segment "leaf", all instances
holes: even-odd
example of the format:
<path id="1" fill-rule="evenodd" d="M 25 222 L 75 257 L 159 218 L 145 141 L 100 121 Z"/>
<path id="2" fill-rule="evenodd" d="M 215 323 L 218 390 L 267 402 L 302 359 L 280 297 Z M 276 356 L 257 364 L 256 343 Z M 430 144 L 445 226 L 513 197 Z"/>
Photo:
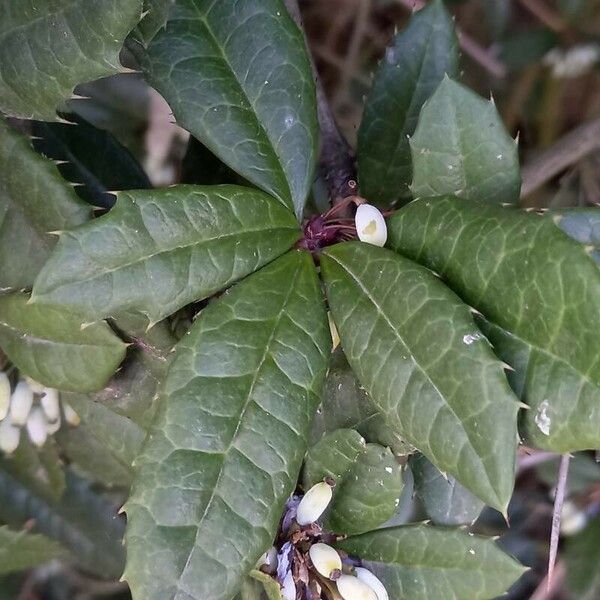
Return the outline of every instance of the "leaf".
<path id="1" fill-rule="evenodd" d="M 26 531 L 14 531 L 5 526 L 0 526 L 0 575 L 23 570 L 40 565 L 53 559 L 60 557 L 64 552 L 59 544 L 41 535 L 27 533 Z"/>
<path id="2" fill-rule="evenodd" d="M 65 122 L 48 123 L 39 121 L 32 123 L 33 143 L 34 149 L 47 157 L 60 162 L 58 166 L 60 173 L 67 181 L 81 185 L 74 189 L 80 198 L 95 206 L 110 208 L 117 198 L 110 191 L 151 188 L 151 185 L 146 175 L 131 153 L 109 132 L 95 127 L 74 113 L 61 114 Z"/>
<path id="3" fill-rule="evenodd" d="M 567 587 L 577 600 L 596 600 L 600 593 L 600 549 L 598 542 L 600 535 L 600 518 L 598 517 L 590 522 L 584 530 L 572 538 L 568 540 L 564 554 L 567 576 Z"/>
<path id="4" fill-rule="evenodd" d="M 56 443 L 51 439 L 47 440 L 42 448 L 36 448 L 30 441 L 26 432 L 22 431 L 18 448 L 9 456 L 0 456 L 0 469 L 10 474 L 21 482 L 37 495 L 51 502 L 57 502 L 65 491 L 65 477 L 63 465 L 59 455 Z"/>
<path id="5" fill-rule="evenodd" d="M 86 0 L 40 0 L 33 4 L 16 0 L 8 0 L 0 5 L 0 64 L 4 65 L 0 72 L 0 110 L 11 116 L 49 121 L 57 119 L 55 109 L 70 96 L 76 84 L 100 78 L 124 70 L 119 65 L 119 55 L 124 39 L 140 18 L 143 0 L 95 0 L 92 4 Z"/>
<path id="6" fill-rule="evenodd" d="M 190 135 L 186 153 L 183 158 L 181 168 L 181 175 L 180 179 L 181 183 L 203 185 L 230 184 L 249 185 L 241 177 L 220 160 L 205 146 Z"/>
<path id="7" fill-rule="evenodd" d="M 63 234 L 55 251 L 40 273 L 34 285 L 33 302 L 67 306 L 93 321 L 132 309 L 142 312 L 154 323 L 190 302 L 207 297 L 272 260 L 290 248 L 300 236 L 300 230 L 292 215 L 274 199 L 259 191 L 235 186 L 176 186 L 167 189 L 121 192 L 115 206 L 108 214 L 72 231 Z"/>
<path id="8" fill-rule="evenodd" d="M 369 441 L 390 447 L 395 454 L 402 455 L 410 453 L 413 449 L 386 421 L 385 415 L 378 409 L 357 380 L 340 348 L 333 353 L 328 373 L 323 390 L 322 401 L 311 427 L 311 444 L 315 443 L 325 434 L 340 429 L 348 428 L 355 429 Z"/>
<path id="9" fill-rule="evenodd" d="M 151 41 L 156 34 L 165 26 L 167 22 L 170 5 L 174 3 L 174 0 L 144 0 L 144 17 L 135 30 L 135 35 L 142 43 L 146 44 Z"/>
<path id="10" fill-rule="evenodd" d="M 48 257 L 57 239 L 48 232 L 70 228 L 85 222 L 91 215 L 91 209 L 81 202 L 69 184 L 62 179 L 55 165 L 35 152 L 26 138 L 12 129 L 0 117 L 0 289 L 23 289 L 31 286 L 39 270 Z"/>
<path id="11" fill-rule="evenodd" d="M 118 578 L 122 571 L 124 560 L 124 553 L 122 545 L 122 537 L 125 521 L 116 515 L 116 507 L 103 496 L 93 491 L 88 482 L 67 471 L 66 490 L 59 503 L 51 503 L 36 495 L 24 485 L 0 469 L 0 519 L 14 527 L 21 527 L 26 523 L 33 524 L 33 532 L 40 533 L 61 543 L 64 548 L 69 550 L 74 561 L 84 569 L 102 578 Z"/>
<path id="12" fill-rule="evenodd" d="M 600 209 L 596 208 L 572 208 L 570 209 L 553 210 L 548 213 L 553 219 L 556 225 L 568 235 L 579 242 L 587 246 L 587 250 L 595 261 L 600 264 Z"/>
<path id="13" fill-rule="evenodd" d="M 511 379 L 516 392 L 532 408 L 523 415 L 529 444 L 561 453 L 600 447 L 600 270 L 582 247 L 557 228 L 550 218 L 531 213 L 463 202 L 455 197 L 416 200 L 394 216 L 388 224 L 390 246 L 439 273 L 464 300 L 481 312 L 490 323 L 485 331 L 499 356 L 516 370 Z"/>
<path id="14" fill-rule="evenodd" d="M 100 322 L 92 324 L 82 329 L 80 318 L 68 309 L 30 304 L 28 294 L 13 293 L 0 297 L 0 345 L 11 361 L 25 374 L 44 385 L 61 390 L 86 392 L 103 388 L 124 358 L 126 345 L 114 335 L 106 323 Z"/>
<path id="15" fill-rule="evenodd" d="M 433 93 L 446 74 L 452 77 L 458 76 L 458 44 L 452 19 L 441 0 L 435 0 L 423 9 L 413 14 L 406 29 L 397 35 L 392 46 L 388 48 L 377 70 L 372 89 L 366 102 L 364 114 L 358 134 L 358 169 L 361 194 L 373 203 L 388 204 L 401 197 L 409 195 L 408 187 L 412 180 L 412 163 L 408 138 L 414 133 L 422 105 Z"/>
<path id="16" fill-rule="evenodd" d="M 437 528 L 422 524 L 413 524 L 370 532 L 338 542 L 337 546 L 350 554 L 361 558 L 364 566 L 371 570 L 385 585 L 390 598 L 409 598 L 413 600 L 446 600 L 450 599 L 489 600 L 504 593 L 523 573 L 526 569 L 498 548 L 492 540 L 470 534 L 462 530 Z"/>
<path id="17" fill-rule="evenodd" d="M 427 514 L 436 525 L 454 526 L 459 525 L 470 525 L 474 523 L 484 508 L 484 504 L 451 476 L 445 476 L 422 455 L 411 460 L 411 467 L 415 480 L 416 493 L 422 500 Z"/>
<path id="18" fill-rule="evenodd" d="M 344 351 L 355 373 L 392 428 L 422 452 L 440 469 L 453 475 L 466 487 L 492 507 L 505 511 L 512 492 L 517 435 L 517 403 L 508 386 L 500 364 L 474 325 L 468 308 L 432 274 L 424 268 L 385 249 L 354 241 L 330 247 L 323 252 L 321 262 L 330 308 L 339 332 Z M 474 336 L 478 343 L 465 343 L 466 336 Z"/>
<path id="19" fill-rule="evenodd" d="M 327 478 L 333 478 L 335 485 L 333 497 L 326 516 L 325 528 L 341 534 L 357 534 L 374 529 L 386 522 L 394 515 L 402 491 L 403 483 L 401 468 L 391 451 L 377 444 L 367 444 L 360 434 L 350 429 L 342 429 L 325 436 L 308 451 L 304 469 L 304 488 L 308 489 L 313 485 Z"/>
<path id="20" fill-rule="evenodd" d="M 415 133 L 410 142 L 414 176 L 411 189 L 415 197 L 428 197 L 446 194 L 453 194 L 464 199 L 481 201 L 487 203 L 516 203 L 519 198 L 521 183 L 517 144 L 506 131 L 493 101 L 486 101 L 464 86 L 446 77 L 423 107 Z"/>
<path id="21" fill-rule="evenodd" d="M 139 452 L 145 437 L 145 431 L 129 419 L 116 413 L 99 403 L 81 394 L 63 394 L 62 398 L 75 410 L 81 419 L 81 424 L 76 427 L 63 426 L 56 436 L 58 443 L 69 459 L 85 472 L 95 479 L 109 485 L 129 487 L 132 477 L 132 463 Z"/>
<path id="22" fill-rule="evenodd" d="M 178 344 L 165 386 L 158 418 L 137 462 L 132 494 L 126 505 L 128 561 L 126 575 L 134 597 L 150 600 L 176 596 L 228 600 L 239 591 L 244 575 L 253 568 L 262 552 L 272 544 L 285 501 L 294 488 L 305 451 L 310 423 L 319 400 L 330 351 L 330 335 L 319 283 L 310 254 L 294 250 L 250 276 L 204 310 L 190 331 Z"/>
<path id="23" fill-rule="evenodd" d="M 258 570 L 255 569 L 250 572 L 250 577 L 259 582 L 261 582 L 266 596 L 268 600 L 282 600 L 282 597 L 280 585 L 269 575 Z"/>
<path id="24" fill-rule="evenodd" d="M 166 28 L 157 33 L 145 51 L 140 44 L 133 48 L 150 84 L 167 100 L 179 124 L 196 137 L 228 165 L 254 184 L 275 196 L 300 217 L 312 182 L 318 145 L 315 89 L 311 69 L 302 34 L 289 15 L 281 0 L 246 0 L 241 3 L 221 2 L 217 0 L 176 0 L 170 9 Z"/>

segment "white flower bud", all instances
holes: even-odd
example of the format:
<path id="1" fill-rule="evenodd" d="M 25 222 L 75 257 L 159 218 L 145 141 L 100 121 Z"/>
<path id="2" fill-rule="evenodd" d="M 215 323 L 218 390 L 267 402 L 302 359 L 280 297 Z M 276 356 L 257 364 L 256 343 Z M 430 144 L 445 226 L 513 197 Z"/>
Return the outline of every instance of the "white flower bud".
<path id="1" fill-rule="evenodd" d="M 338 591 L 343 600 L 377 600 L 377 594 L 368 585 L 352 575 L 342 574 L 336 582 Z"/>
<path id="2" fill-rule="evenodd" d="M 10 416 L 7 416 L 0 424 L 0 450 L 7 454 L 14 452 L 18 447 L 20 439 L 20 429 L 11 422 Z"/>
<path id="3" fill-rule="evenodd" d="M 44 385 L 27 376 L 25 376 L 25 380 L 29 386 L 35 394 L 43 394 L 45 389 L 46 389 Z"/>
<path id="4" fill-rule="evenodd" d="M 355 217 L 355 224 L 359 240 L 363 242 L 378 246 L 384 246 L 387 240 L 387 227 L 382 213 L 374 206 L 367 204 L 362 204 L 358 206 Z"/>
<path id="5" fill-rule="evenodd" d="M 257 569 L 264 565 L 271 571 L 276 570 L 278 562 L 277 549 L 273 546 L 262 555 L 257 563 L 256 567 Z"/>
<path id="6" fill-rule="evenodd" d="M 4 419 L 8 413 L 9 408 L 10 404 L 10 399 L 11 391 L 10 382 L 5 372 L 0 372 L 0 420 Z"/>
<path id="7" fill-rule="evenodd" d="M 332 488 L 327 482 L 321 482 L 311 487 L 307 492 L 298 505 L 296 519 L 299 525 L 303 526 L 315 522 L 323 513 L 329 504 L 332 498 Z"/>
<path id="8" fill-rule="evenodd" d="M 58 417 L 55 421 L 51 421 L 47 419 L 46 427 L 46 431 L 49 436 L 54 434 L 55 433 L 60 429 L 61 424 L 61 420 L 60 413 Z"/>
<path id="9" fill-rule="evenodd" d="M 282 598 L 285 600 L 296 600 L 296 586 L 293 577 L 292 571 L 290 569 L 285 577 L 283 581 L 281 592 Z"/>
<path id="10" fill-rule="evenodd" d="M 60 416 L 59 395 L 57 390 L 50 388 L 44 388 L 40 402 L 48 421 L 53 422 L 57 421 Z"/>
<path id="11" fill-rule="evenodd" d="M 355 569 L 356 577 L 371 588 L 375 593 L 378 600 L 390 600 L 386 589 L 382 582 L 370 571 L 368 569 L 361 567 L 356 567 Z"/>
<path id="12" fill-rule="evenodd" d="M 65 420 L 69 425 L 76 426 L 80 425 L 81 419 L 77 413 L 68 403 L 63 400 L 62 404 Z"/>
<path id="13" fill-rule="evenodd" d="M 24 425 L 26 422 L 30 412 L 33 401 L 33 392 L 25 380 L 20 380 L 13 391 L 10 402 L 10 413 L 13 424 L 18 425 Z"/>
<path id="14" fill-rule="evenodd" d="M 325 577 L 330 578 L 334 571 L 341 571 L 342 567 L 341 557 L 335 549 L 328 545 L 323 543 L 316 543 L 310 547 L 309 552 L 310 558 L 314 567 L 319 573 Z"/>
<path id="15" fill-rule="evenodd" d="M 32 443 L 38 447 L 42 447 L 46 441 L 47 437 L 47 421 L 43 411 L 39 407 L 35 407 L 31 412 L 27 420 L 26 426 L 29 437 Z"/>

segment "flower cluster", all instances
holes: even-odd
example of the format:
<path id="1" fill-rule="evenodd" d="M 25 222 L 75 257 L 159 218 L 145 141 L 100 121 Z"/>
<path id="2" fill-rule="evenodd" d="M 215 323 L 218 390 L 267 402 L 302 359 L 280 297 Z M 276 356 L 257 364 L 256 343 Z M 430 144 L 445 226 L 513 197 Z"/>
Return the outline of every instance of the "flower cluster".
<path id="1" fill-rule="evenodd" d="M 32 443 L 39 447 L 44 445 L 48 436 L 53 435 L 60 428 L 62 419 L 72 425 L 79 425 L 79 417 L 72 407 L 64 401 L 61 403 L 58 391 L 47 387 L 29 378 L 20 379 L 12 391 L 10 380 L 5 372 L 0 372 L 0 450 L 7 454 L 14 452 L 19 444 L 22 430 L 24 427 Z"/>
<path id="2" fill-rule="evenodd" d="M 317 522 L 327 508 L 333 496 L 333 482 L 328 480 L 319 483 L 310 488 L 303 497 L 293 497 L 288 501 L 285 514 L 282 521 L 279 550 L 273 547 L 260 558 L 258 566 L 261 570 L 273 576 L 280 583 L 283 600 L 317 600 L 324 598 L 331 600 L 389 600 L 388 594 L 382 582 L 369 570 L 360 566 L 360 562 L 337 550 L 326 542 L 334 543 L 337 536 L 324 530 Z"/>

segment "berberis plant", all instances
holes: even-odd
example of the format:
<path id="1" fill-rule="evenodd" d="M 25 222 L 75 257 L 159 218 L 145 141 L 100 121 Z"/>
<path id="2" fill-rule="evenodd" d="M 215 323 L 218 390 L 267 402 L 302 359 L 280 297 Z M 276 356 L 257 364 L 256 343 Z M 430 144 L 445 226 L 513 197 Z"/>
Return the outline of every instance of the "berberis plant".
<path id="1" fill-rule="evenodd" d="M 583 233 L 593 212 L 542 214 L 516 208 L 521 183 L 517 143 L 506 133 L 494 104 L 459 84 L 458 47 L 453 21 L 441 0 L 431 1 L 396 37 L 377 70 L 358 136 L 356 163 L 337 130 L 315 79 L 294 3 L 277 0 L 7 0 L 0 4 L 0 108 L 7 118 L 0 125 L 0 344 L 4 353 L 0 392 L 0 531 L 0 573 L 31 566 L 70 549 L 81 567 L 108 578 L 122 576 L 122 549 L 111 541 L 119 537 L 124 518 L 114 516 L 113 503 L 126 492 L 126 565 L 123 576 L 136 600 L 326 599 L 333 600 L 472 600 L 493 598 L 505 592 L 526 570 L 491 539 L 468 530 L 486 504 L 507 516 L 520 434 L 529 446 L 561 453 L 600 447 L 600 271 L 587 247 L 563 231 Z M 168 102 L 177 122 L 225 164 L 222 183 L 152 189 L 142 169 L 117 141 L 64 109 L 76 84 L 121 71 L 120 52 Z M 412 475 L 434 521 L 398 525 L 403 494 L 412 494 Z M 448 481 L 462 500 L 454 514 L 440 489 Z M 33 533 L 14 530 L 34 517 Z"/>

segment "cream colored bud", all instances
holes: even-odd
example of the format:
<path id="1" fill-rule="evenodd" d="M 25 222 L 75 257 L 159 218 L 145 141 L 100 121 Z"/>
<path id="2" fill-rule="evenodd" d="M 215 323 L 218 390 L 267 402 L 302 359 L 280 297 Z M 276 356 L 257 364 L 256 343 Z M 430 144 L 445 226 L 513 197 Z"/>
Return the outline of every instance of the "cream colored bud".
<path id="1" fill-rule="evenodd" d="M 47 438 L 47 421 L 44 413 L 42 409 L 36 406 L 31 412 L 27 420 L 26 426 L 29 437 L 33 444 L 39 447 L 43 446 Z"/>
<path id="2" fill-rule="evenodd" d="M 50 388 L 44 388 L 40 403 L 49 422 L 54 422 L 58 420 L 60 416 L 59 395 L 57 390 Z"/>
<path id="3" fill-rule="evenodd" d="M 62 404 L 65 420 L 69 425 L 76 426 L 80 425 L 81 419 L 77 413 L 67 402 L 63 401 Z"/>
<path id="4" fill-rule="evenodd" d="M 27 376 L 25 376 L 25 380 L 29 386 L 35 394 L 43 394 L 45 389 L 46 389 L 44 385 Z"/>
<path id="5" fill-rule="evenodd" d="M 0 422 L 0 450 L 7 454 L 14 452 L 18 447 L 20 439 L 20 429 L 11 423 L 10 415 Z"/>
<path id="6" fill-rule="evenodd" d="M 332 488 L 327 482 L 321 482 L 311 487 L 307 492 L 298 505 L 296 519 L 299 525 L 307 525 L 316 521 L 324 513 L 332 498 Z"/>
<path id="7" fill-rule="evenodd" d="M 355 217 L 355 224 L 359 240 L 363 242 L 378 246 L 384 246 L 387 240 L 387 227 L 382 213 L 374 206 L 367 204 L 362 204 L 358 206 Z"/>
<path id="8" fill-rule="evenodd" d="M 13 391 L 10 401 L 10 413 L 13 424 L 18 425 L 24 425 L 26 422 L 32 406 L 33 400 L 33 392 L 25 380 L 20 380 Z"/>
<path id="9" fill-rule="evenodd" d="M 46 430 L 46 431 L 49 436 L 55 434 L 60 428 L 61 424 L 61 420 L 60 413 L 58 417 L 55 421 L 51 421 L 47 419 Z"/>
<path id="10" fill-rule="evenodd" d="M 0 420 L 2 420 L 7 416 L 10 404 L 11 389 L 10 384 L 8 377 L 5 372 L 0 372 Z"/>
<path id="11" fill-rule="evenodd" d="M 561 512 L 561 519 L 560 530 L 562 535 L 569 536 L 578 533 L 585 528 L 588 520 L 587 516 L 584 511 L 580 510 L 575 503 L 569 500 L 566 500 L 563 505 Z"/>
<path id="12" fill-rule="evenodd" d="M 342 574 L 336 582 L 338 591 L 343 599 L 344 600 L 377 600 L 377 594 L 367 584 L 352 575 Z"/>
<path id="13" fill-rule="evenodd" d="M 341 571 L 342 567 L 341 557 L 335 549 L 328 545 L 323 543 L 316 543 L 310 547 L 309 552 L 310 558 L 315 569 L 324 577 L 331 578 L 332 573 Z"/>
<path id="14" fill-rule="evenodd" d="M 296 587 L 291 569 L 286 575 L 283 582 L 281 592 L 282 598 L 285 600 L 296 600 Z"/>
<path id="15" fill-rule="evenodd" d="M 361 567 L 356 567 L 355 569 L 356 577 L 374 591 L 378 600 L 389 600 L 389 596 L 385 587 L 383 584 L 372 572 L 365 568 Z"/>
<path id="16" fill-rule="evenodd" d="M 262 555 L 257 563 L 256 567 L 257 569 L 262 566 L 266 566 L 270 571 L 274 571 L 277 567 L 278 561 L 277 549 L 273 546 Z"/>

